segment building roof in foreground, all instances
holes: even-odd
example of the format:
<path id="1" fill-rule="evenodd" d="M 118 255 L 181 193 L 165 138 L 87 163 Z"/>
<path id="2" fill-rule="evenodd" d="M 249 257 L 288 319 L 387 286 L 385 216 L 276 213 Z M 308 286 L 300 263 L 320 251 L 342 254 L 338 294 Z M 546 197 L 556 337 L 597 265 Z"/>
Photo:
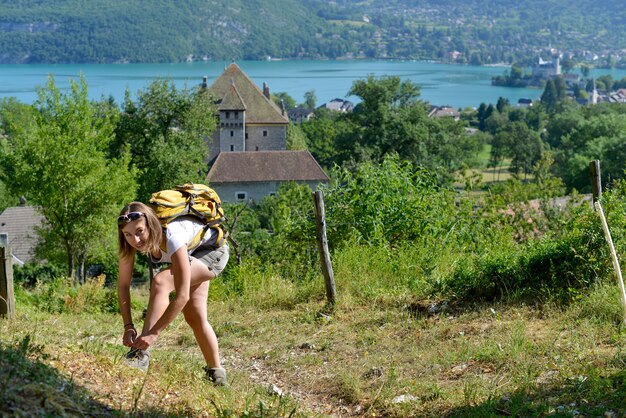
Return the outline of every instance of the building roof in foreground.
<path id="1" fill-rule="evenodd" d="M 307 149 L 300 151 L 260 151 L 238 152 L 223 152 L 218 155 L 207 176 L 207 180 L 209 184 L 260 182 L 276 181 L 280 182 L 289 181 L 311 181 L 326 182 L 330 179 Z"/>

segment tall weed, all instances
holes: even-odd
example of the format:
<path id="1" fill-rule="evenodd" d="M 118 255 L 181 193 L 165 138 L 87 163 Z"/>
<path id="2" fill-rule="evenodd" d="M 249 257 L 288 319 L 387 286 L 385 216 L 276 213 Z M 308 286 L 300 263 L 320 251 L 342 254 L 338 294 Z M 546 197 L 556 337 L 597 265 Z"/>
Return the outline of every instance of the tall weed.
<path id="1" fill-rule="evenodd" d="M 281 269 L 259 263 L 258 258 L 245 261 L 242 265 L 231 265 L 227 274 L 211 283 L 210 292 L 211 299 L 237 299 L 251 305 L 266 308 L 274 307 L 289 308 L 300 302 L 308 300 L 315 294 L 324 294 L 320 289 L 323 282 L 318 271 L 319 281 L 310 280 L 298 283 L 281 274 Z"/>
<path id="2" fill-rule="evenodd" d="M 21 297 L 20 302 L 33 305 L 40 310 L 52 313 L 97 313 L 104 312 L 115 313 L 119 312 L 116 290 L 105 285 L 106 276 L 102 275 L 86 281 L 83 285 L 77 284 L 73 279 L 65 277 L 59 277 L 43 282 L 39 282 L 31 292 L 15 292 Z"/>

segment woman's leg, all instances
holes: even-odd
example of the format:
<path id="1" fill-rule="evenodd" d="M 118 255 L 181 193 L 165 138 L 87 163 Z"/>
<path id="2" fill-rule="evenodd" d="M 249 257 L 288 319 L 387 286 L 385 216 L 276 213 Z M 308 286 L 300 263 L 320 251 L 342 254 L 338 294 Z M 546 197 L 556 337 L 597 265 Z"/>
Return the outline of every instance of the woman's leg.
<path id="1" fill-rule="evenodd" d="M 151 284 L 149 301 L 146 315 L 143 326 L 143 332 L 148 332 L 162 315 L 169 304 L 169 296 L 172 291 L 174 291 L 174 282 L 172 273 L 170 268 L 166 268 L 155 275 Z"/>
<path id="2" fill-rule="evenodd" d="M 183 313 L 186 321 L 192 329 L 196 340 L 206 362 L 209 368 L 221 368 L 218 341 L 214 331 L 207 319 L 207 301 L 209 286 L 209 279 L 214 277 L 213 273 L 209 271 L 205 265 L 196 259 L 192 259 L 192 285 L 190 291 L 190 299 L 184 308 Z"/>

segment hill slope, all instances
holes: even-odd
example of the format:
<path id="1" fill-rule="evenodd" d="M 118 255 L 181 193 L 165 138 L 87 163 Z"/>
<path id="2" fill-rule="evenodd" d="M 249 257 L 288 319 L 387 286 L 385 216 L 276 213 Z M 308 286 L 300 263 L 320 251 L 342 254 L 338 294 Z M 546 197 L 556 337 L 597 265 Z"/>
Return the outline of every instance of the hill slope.
<path id="1" fill-rule="evenodd" d="M 296 58 L 369 58 L 430 59 L 477 64 L 497 62 L 535 62 L 538 55 L 546 55 L 557 50 L 574 56 L 576 60 L 595 60 L 598 66 L 626 63 L 626 11 L 620 0 L 571 0 L 565 8 L 561 0 L 467 0 L 372 0 L 368 1 L 284 0 L 277 2 L 269 0 L 190 0 L 182 2 L 152 1 L 149 7 L 137 0 L 95 0 L 87 2 L 76 0 L 58 0 L 53 2 L 0 0 L 0 63 L 178 62 L 188 60 L 265 59 L 269 57 Z"/>
<path id="2" fill-rule="evenodd" d="M 299 36 L 312 36 L 319 18 L 310 19 L 305 8 L 295 0 L 282 0 L 280 5 L 267 0 L 228 0 L 171 2 L 163 0 L 151 1 L 149 7 L 139 0 L 97 0 L 86 2 L 74 0 L 63 0 L 52 2 L 1 0 L 0 5 L 0 62 L 24 63 L 89 62 L 180 62 L 192 56 L 196 59 L 257 59 L 280 52 L 285 55 L 297 54 Z"/>

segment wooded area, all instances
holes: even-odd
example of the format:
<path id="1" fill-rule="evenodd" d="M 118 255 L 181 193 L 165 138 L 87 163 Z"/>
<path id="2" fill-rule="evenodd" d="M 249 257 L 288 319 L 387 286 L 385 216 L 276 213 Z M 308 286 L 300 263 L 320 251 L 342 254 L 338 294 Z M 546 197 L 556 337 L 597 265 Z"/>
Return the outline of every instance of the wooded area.
<path id="1" fill-rule="evenodd" d="M 118 63 L 177 62 L 211 60 L 255 60 L 273 58 L 333 59 L 344 58 L 433 60 L 475 65 L 494 63 L 518 63 L 525 66 L 537 64 L 538 55 L 549 59 L 555 50 L 573 57 L 574 62 L 586 62 L 596 67 L 624 66 L 623 51 L 626 47 L 625 13 L 620 0 L 608 0 L 601 3 L 591 0 L 574 0 L 565 8 L 559 0 L 527 1 L 476 0 L 463 2 L 426 0 L 418 2 L 404 0 L 363 2 L 348 1 L 332 3 L 321 1 L 284 0 L 279 3 L 263 0 L 231 7 L 231 2 L 219 1 L 208 3 L 197 0 L 176 3 L 153 0 L 148 8 L 141 1 L 91 1 L 63 0 L 52 3 L 29 1 L 18 2 L 3 0 L 0 5 L 0 63 Z"/>

